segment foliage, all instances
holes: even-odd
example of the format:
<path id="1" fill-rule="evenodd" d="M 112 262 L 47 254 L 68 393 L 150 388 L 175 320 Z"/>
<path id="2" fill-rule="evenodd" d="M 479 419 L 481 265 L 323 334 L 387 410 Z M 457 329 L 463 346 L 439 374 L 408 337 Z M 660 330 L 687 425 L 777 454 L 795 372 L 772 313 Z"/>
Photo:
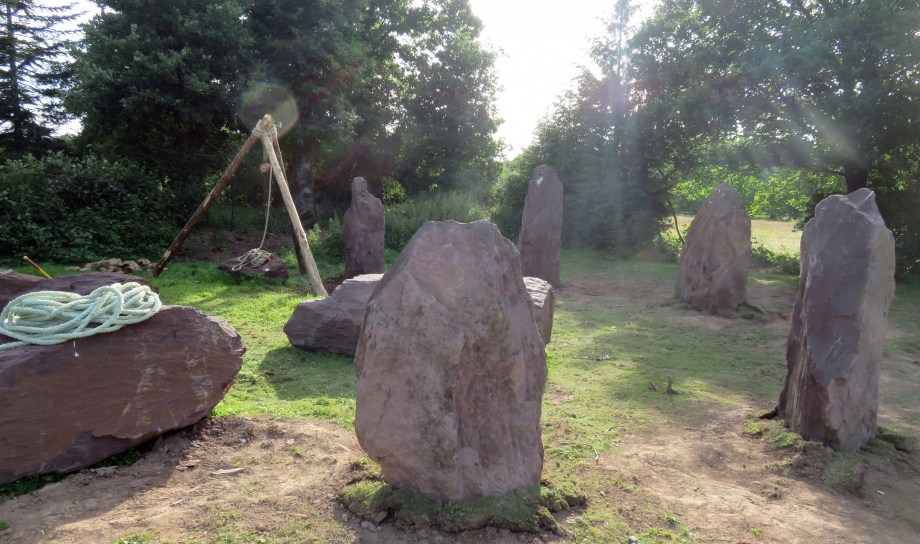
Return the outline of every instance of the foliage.
<path id="1" fill-rule="evenodd" d="M 139 167 L 89 156 L 83 159 L 70 159 L 57 152 L 42 159 L 27 157 L 21 161 L 9 161 L 0 168 L 0 257 L 21 259 L 22 255 L 65 263 L 81 263 L 116 256 L 125 260 L 158 255 L 175 233 L 160 212 L 169 200 L 169 194 L 153 176 Z"/>
<path id="2" fill-rule="evenodd" d="M 76 86 L 65 99 L 69 109 L 83 118 L 83 129 L 79 142 L 88 149 L 115 159 L 129 158 L 166 179 L 174 199 L 167 208 L 176 224 L 182 224 L 203 199 L 206 178 L 224 169 L 227 149 L 239 144 L 233 115 L 238 84 L 245 70 L 252 42 L 246 26 L 242 24 L 243 7 L 235 0 L 99 0 L 98 4 L 106 9 L 85 26 L 83 47 L 74 51 L 76 62 Z"/>
<path id="3" fill-rule="evenodd" d="M 53 149 L 62 147 L 61 143 L 51 138 L 52 130 L 48 125 L 64 122 L 65 118 L 60 103 L 60 95 L 67 85 L 71 67 L 63 58 L 71 43 L 67 38 L 68 31 L 60 30 L 58 26 L 75 18 L 71 11 L 73 5 L 52 6 L 42 5 L 36 0 L 3 1 L 3 20 L 0 41 L 0 160 L 21 159 L 28 154 L 41 156 Z"/>
<path id="4" fill-rule="evenodd" d="M 427 221 L 443 221 L 451 219 L 463 223 L 486 219 L 486 211 L 482 208 L 471 194 L 431 192 L 420 196 L 415 199 L 387 208 L 385 214 L 386 227 L 385 240 L 385 247 L 396 252 L 400 252 L 420 227 Z"/>
<path id="5" fill-rule="evenodd" d="M 917 1 L 863 0 L 776 2 L 769 0 L 669 0 L 661 4 L 631 42 L 635 76 L 642 94 L 643 136 L 661 161 L 673 164 L 686 160 L 679 157 L 703 141 L 731 141 L 740 143 L 735 162 L 771 166 L 784 166 L 831 173 L 846 178 L 848 193 L 864 186 L 881 159 L 920 137 L 920 125 L 912 121 L 920 115 L 917 79 L 912 76 L 920 67 L 918 27 L 920 23 L 920 5 Z"/>

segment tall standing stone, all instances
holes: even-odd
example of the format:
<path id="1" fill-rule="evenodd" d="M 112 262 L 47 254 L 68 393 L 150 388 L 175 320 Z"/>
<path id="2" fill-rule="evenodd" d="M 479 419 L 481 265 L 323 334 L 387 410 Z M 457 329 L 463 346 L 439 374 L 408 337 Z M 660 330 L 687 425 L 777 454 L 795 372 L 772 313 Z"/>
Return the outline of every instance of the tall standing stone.
<path id="1" fill-rule="evenodd" d="M 358 378 L 355 429 L 359 442 L 371 458 L 380 463 L 386 481 L 395 487 L 445 499 L 472 499 L 512 491 L 518 487 L 539 485 L 543 459 L 540 423 L 542 397 L 547 372 L 544 346 L 534 320 L 533 305 L 523 282 L 518 251 L 490 222 L 481 221 L 465 224 L 450 221 L 424 223 L 380 282 L 368 303 L 355 361 Z"/>
<path id="2" fill-rule="evenodd" d="M 675 298 L 681 298 L 700 310 L 730 310 L 744 302 L 751 255 L 751 222 L 737 191 L 726 183 L 721 183 L 709 196 L 689 227 L 679 259 Z"/>
<path id="3" fill-rule="evenodd" d="M 787 376 L 777 409 L 791 429 L 808 440 L 819 441 L 836 449 L 852 451 L 875 437 L 877 428 L 878 394 L 882 352 L 887 326 L 887 314 L 894 295 L 895 250 L 893 234 L 886 228 L 875 201 L 875 194 L 868 189 L 861 189 L 848 195 L 834 195 L 817 204 L 815 217 L 805 227 L 801 242 L 800 288 L 794 305 L 792 324 L 787 343 Z"/>
<path id="4" fill-rule="evenodd" d="M 367 182 L 361 177 L 353 179 L 351 205 L 344 215 L 344 228 L 346 277 L 352 277 L 363 274 L 384 273 L 384 254 L 385 212 L 381 201 L 367 191 Z"/>
<path id="5" fill-rule="evenodd" d="M 518 241 L 523 275 L 536 277 L 558 286 L 560 281 L 560 260 L 563 208 L 563 188 L 554 169 L 545 164 L 536 168 L 526 196 L 522 219 L 522 226 Z"/>

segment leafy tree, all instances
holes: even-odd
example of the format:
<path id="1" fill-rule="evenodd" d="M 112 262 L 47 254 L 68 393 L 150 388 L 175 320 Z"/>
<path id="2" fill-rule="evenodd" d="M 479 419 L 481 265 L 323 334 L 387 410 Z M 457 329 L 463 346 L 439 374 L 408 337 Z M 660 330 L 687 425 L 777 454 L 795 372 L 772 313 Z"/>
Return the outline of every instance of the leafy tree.
<path id="1" fill-rule="evenodd" d="M 243 7 L 235 0 L 95 0 L 104 10 L 86 25 L 83 48 L 74 52 L 77 63 L 76 87 L 67 97 L 68 108 L 83 116 L 82 144 L 114 158 L 127 157 L 166 178 L 176 196 L 171 208 L 180 222 L 199 204 L 205 190 L 204 180 L 223 169 L 227 146 L 238 142 L 234 117 L 239 84 L 248 66 L 252 42 L 243 18 Z"/>
<path id="2" fill-rule="evenodd" d="M 0 4 L 3 10 L 2 29 L 0 33 L 0 151 L 0 158 L 22 158 L 28 154 L 41 155 L 60 145 L 51 138 L 52 130 L 48 125 L 58 124 L 66 120 L 60 105 L 61 90 L 65 88 L 70 74 L 65 54 L 71 43 L 67 38 L 68 31 L 58 29 L 60 24 L 74 18 L 71 5 L 56 7 L 43 6 L 34 0 L 3 0 Z"/>
<path id="3" fill-rule="evenodd" d="M 920 136 L 920 34 L 920 2 L 910 0 L 666 0 L 632 40 L 632 56 L 646 120 L 645 142 L 659 162 L 682 168 L 700 140 L 744 142 L 736 155 L 725 157 L 728 162 L 799 168 L 842 176 L 848 192 L 867 186 L 880 162 Z"/>
<path id="4" fill-rule="evenodd" d="M 442 190 L 467 190 L 497 176 L 497 165 L 494 160 L 501 149 L 494 136 L 499 124 L 494 104 L 497 87 L 494 69 L 495 54 L 482 46 L 477 40 L 483 25 L 473 13 L 468 0 L 435 0 L 417 8 L 415 15 L 416 23 L 411 30 L 411 43 L 403 50 L 403 59 L 407 64 L 403 104 L 405 116 L 399 128 L 402 141 L 402 151 L 394 175 L 410 195 L 435 188 Z"/>

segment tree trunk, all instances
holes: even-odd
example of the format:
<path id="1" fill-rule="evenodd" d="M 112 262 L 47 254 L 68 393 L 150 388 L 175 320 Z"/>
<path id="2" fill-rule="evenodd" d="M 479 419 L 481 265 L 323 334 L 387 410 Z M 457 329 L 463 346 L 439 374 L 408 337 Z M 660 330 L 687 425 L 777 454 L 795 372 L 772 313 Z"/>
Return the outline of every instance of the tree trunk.
<path id="1" fill-rule="evenodd" d="M 313 227 L 316 221 L 315 194 L 313 190 L 313 180 L 311 162 L 305 152 L 299 151 L 295 153 L 289 181 L 291 192 L 303 227 L 308 230 Z"/>
<path id="2" fill-rule="evenodd" d="M 868 182 L 869 169 L 865 167 L 854 164 L 844 165 L 844 176 L 846 181 L 848 194 L 853 192 L 862 188 L 867 188 Z"/>

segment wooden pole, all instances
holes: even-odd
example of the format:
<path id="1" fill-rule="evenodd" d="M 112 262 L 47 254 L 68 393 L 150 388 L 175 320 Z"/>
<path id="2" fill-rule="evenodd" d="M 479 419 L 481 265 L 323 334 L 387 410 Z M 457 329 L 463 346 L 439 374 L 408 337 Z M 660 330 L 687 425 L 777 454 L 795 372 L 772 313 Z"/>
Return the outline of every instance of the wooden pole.
<path id="1" fill-rule="evenodd" d="M 260 122 L 256 130 L 248 138 L 209 194 L 180 232 L 176 238 L 153 268 L 151 277 L 158 277 L 171 259 L 188 237 L 194 228 L 229 182 L 242 162 L 259 139 L 256 133 L 260 131 L 266 131 L 273 123 L 271 117 L 267 115 Z"/>
<path id="2" fill-rule="evenodd" d="M 273 150 L 269 155 L 269 159 L 275 174 L 292 227 L 297 245 L 306 262 L 308 275 L 313 287 L 314 293 L 318 296 L 324 297 L 329 296 L 325 290 L 309 246 L 308 241 L 290 192 L 285 176 L 274 147 L 273 140 L 277 139 L 277 132 L 269 114 L 263 118 L 263 125 L 266 118 L 269 122 L 271 135 L 264 132 L 260 134 L 264 148 Z"/>

